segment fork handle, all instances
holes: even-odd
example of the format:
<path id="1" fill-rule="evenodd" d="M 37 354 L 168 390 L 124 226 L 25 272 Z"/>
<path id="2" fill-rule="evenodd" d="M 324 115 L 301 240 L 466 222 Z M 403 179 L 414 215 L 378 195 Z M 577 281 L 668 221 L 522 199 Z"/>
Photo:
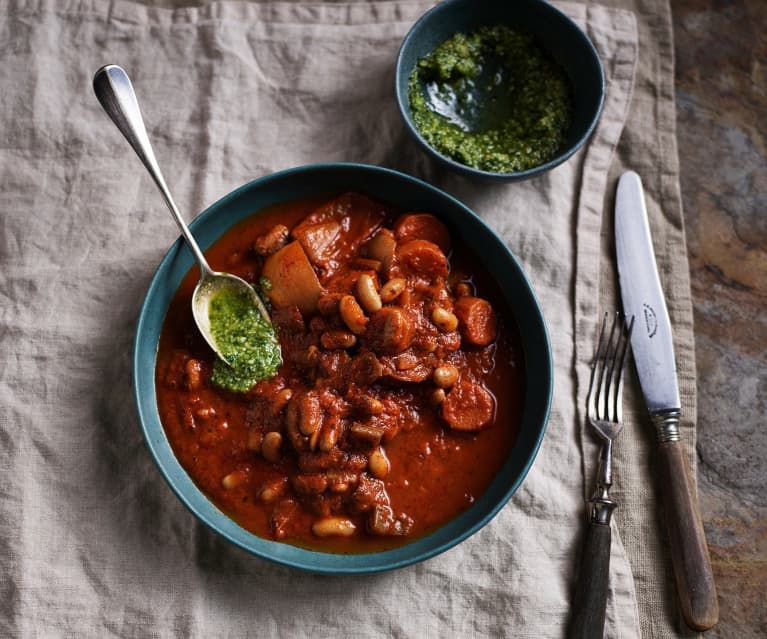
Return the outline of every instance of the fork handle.
<path id="1" fill-rule="evenodd" d="M 660 443 L 660 468 L 666 520 L 673 568 L 682 615 L 687 625 L 694 630 L 703 631 L 713 627 L 718 622 L 718 605 L 713 573 L 699 509 L 693 488 L 688 459 L 680 441 L 666 441 Z"/>
<path id="2" fill-rule="evenodd" d="M 608 589 L 611 540 L 611 531 L 609 523 L 600 523 L 592 520 L 589 525 L 583 550 L 581 565 L 576 586 L 573 606 L 574 610 L 569 635 L 570 639 L 602 639 L 604 632 L 605 615 Z"/>

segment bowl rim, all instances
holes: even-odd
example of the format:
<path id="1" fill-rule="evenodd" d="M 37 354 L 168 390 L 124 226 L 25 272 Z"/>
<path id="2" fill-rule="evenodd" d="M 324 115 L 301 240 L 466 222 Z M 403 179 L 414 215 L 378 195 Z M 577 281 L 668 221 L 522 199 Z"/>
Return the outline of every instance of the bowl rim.
<path id="1" fill-rule="evenodd" d="M 385 556 L 427 539 L 456 520 L 452 519 L 427 534 L 390 550 L 367 553 L 342 554 L 324 552 L 265 539 L 248 531 L 216 506 L 191 478 L 171 449 L 157 410 L 155 378 L 157 345 L 148 345 L 154 348 L 150 377 L 153 394 L 150 400 L 142 397 L 139 380 L 142 375 L 142 339 L 152 312 L 151 303 L 161 285 L 161 279 L 184 245 L 183 238 L 179 236 L 169 248 L 155 270 L 141 305 L 134 336 L 132 358 L 132 383 L 134 400 L 145 442 L 156 465 L 168 485 L 185 507 L 208 528 L 250 554 L 275 563 L 317 574 L 344 575 L 372 574 L 401 568 L 429 559 L 450 549 L 474 534 L 490 522 L 508 502 L 526 477 L 536 458 L 546 432 L 550 416 L 554 383 L 553 356 L 548 328 L 539 302 L 529 279 L 516 257 L 503 239 L 469 207 L 442 190 L 419 179 L 401 172 L 379 166 L 356 163 L 333 162 L 303 165 L 282 170 L 252 180 L 236 188 L 206 208 L 189 225 L 190 231 L 246 192 L 289 177 L 309 172 L 342 170 L 386 174 L 395 179 L 403 180 L 448 201 L 477 222 L 503 246 L 530 296 L 533 321 L 542 331 L 542 345 L 547 382 L 542 404 L 536 411 L 540 418 L 540 426 L 520 472 L 481 518 L 455 535 L 422 551 L 397 559 L 388 560 Z M 162 456 L 159 443 L 153 441 L 152 425 L 162 435 L 171 453 L 170 463 L 175 462 L 195 489 L 188 495 L 182 490 Z M 245 533 L 247 539 L 288 547 L 299 554 L 300 558 L 276 556 L 251 545 L 234 535 L 232 530 Z M 350 559 L 342 565 L 317 566 L 311 560 L 312 555 Z M 381 556 L 382 561 L 372 565 L 355 565 L 354 559 L 361 556 L 370 557 Z M 194 501 L 199 495 L 215 512 L 209 517 Z M 155 414 L 146 414 L 143 401 L 149 401 Z M 217 240 L 233 225 L 229 224 L 213 241 Z M 168 308 L 162 314 L 162 324 Z"/>
<path id="2" fill-rule="evenodd" d="M 569 159 L 585 144 L 594 132 L 602 113 L 606 96 L 606 84 L 604 66 L 594 44 L 584 31 L 568 16 L 561 10 L 544 0 L 526 0 L 539 5 L 573 30 L 590 55 L 595 61 L 600 74 L 599 85 L 599 103 L 585 131 L 570 147 L 547 162 L 518 172 L 504 173 L 493 172 L 475 168 L 459 162 L 443 154 L 430 145 L 422 136 L 413 123 L 408 111 L 409 99 L 407 92 L 403 93 L 400 89 L 400 79 L 404 74 L 404 52 L 414 38 L 416 33 L 425 24 L 454 5 L 476 0 L 444 0 L 424 13 L 411 27 L 400 46 L 397 57 L 394 77 L 396 100 L 400 114 L 407 128 L 418 144 L 423 149 L 456 172 L 490 181 L 512 181 L 528 179 L 556 167 Z"/>

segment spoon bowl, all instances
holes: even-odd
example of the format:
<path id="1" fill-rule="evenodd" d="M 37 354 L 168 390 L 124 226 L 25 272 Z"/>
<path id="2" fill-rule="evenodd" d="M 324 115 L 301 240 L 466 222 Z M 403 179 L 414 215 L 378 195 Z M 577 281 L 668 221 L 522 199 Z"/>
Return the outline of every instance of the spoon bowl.
<path id="1" fill-rule="evenodd" d="M 271 325 L 271 321 L 267 308 L 254 288 L 244 280 L 232 274 L 213 271 L 180 214 L 161 172 L 149 140 L 132 83 L 126 72 L 118 65 L 106 65 L 96 72 L 93 82 L 95 94 L 102 106 L 137 154 L 160 190 L 172 215 L 200 268 L 200 279 L 194 292 L 192 304 L 193 316 L 197 326 L 206 341 L 221 360 L 231 365 L 219 347 L 212 333 L 209 316 L 209 307 L 212 298 L 224 289 L 228 289 L 235 293 L 246 294 L 262 317 Z"/>
<path id="2" fill-rule="evenodd" d="M 209 309 L 211 300 L 224 289 L 228 289 L 234 293 L 245 294 L 251 301 L 261 315 L 267 322 L 271 323 L 269 314 L 262 300 L 253 287 L 244 280 L 232 274 L 213 271 L 203 272 L 192 296 L 192 310 L 196 325 L 207 342 L 220 358 L 232 365 L 233 363 L 226 358 L 217 345 L 212 333 L 210 322 Z"/>

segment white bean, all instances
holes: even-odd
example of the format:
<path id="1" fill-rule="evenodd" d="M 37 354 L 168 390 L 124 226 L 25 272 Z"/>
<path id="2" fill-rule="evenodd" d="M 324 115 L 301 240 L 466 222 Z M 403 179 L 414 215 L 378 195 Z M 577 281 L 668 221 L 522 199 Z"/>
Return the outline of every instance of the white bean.
<path id="1" fill-rule="evenodd" d="M 396 245 L 396 241 L 390 231 L 386 230 L 380 230 L 373 239 L 368 242 L 367 247 L 367 253 L 370 258 L 380 261 L 386 266 L 390 261 L 394 253 Z"/>
<path id="2" fill-rule="evenodd" d="M 350 295 L 344 295 L 341 299 L 339 305 L 339 310 L 343 320 L 351 332 L 357 335 L 364 334 L 368 320 L 356 299 Z"/>
<path id="3" fill-rule="evenodd" d="M 312 529 L 313 533 L 319 537 L 338 536 L 348 537 L 354 534 L 356 527 L 353 522 L 348 519 L 337 517 L 329 517 L 317 521 L 313 524 Z"/>
<path id="4" fill-rule="evenodd" d="M 387 303 L 392 302 L 405 290 L 406 282 L 403 278 L 393 278 L 384 284 L 379 293 L 379 296 L 382 301 Z"/>
<path id="5" fill-rule="evenodd" d="M 258 499 L 264 503 L 272 503 L 282 496 L 285 491 L 286 482 L 283 478 L 279 480 L 273 480 L 268 482 L 263 485 L 258 494 Z"/>
<path id="6" fill-rule="evenodd" d="M 375 285 L 373 278 L 368 274 L 363 274 L 358 278 L 356 288 L 357 298 L 364 309 L 369 313 L 373 313 L 381 309 L 382 305 L 381 299 Z"/>
<path id="7" fill-rule="evenodd" d="M 374 478 L 381 479 L 385 478 L 389 473 L 391 466 L 383 448 L 377 447 L 370 455 L 368 461 L 368 467 Z"/>
<path id="8" fill-rule="evenodd" d="M 275 400 L 272 406 L 272 412 L 275 416 L 281 412 L 285 407 L 290 400 L 292 396 L 292 390 L 289 388 L 285 388 L 280 390 L 275 397 Z"/>
<path id="9" fill-rule="evenodd" d="M 319 394 L 315 391 L 308 391 L 300 398 L 299 411 L 299 419 L 298 421 L 299 429 L 303 435 L 309 436 L 315 432 L 322 424 L 322 419 L 323 415 L 320 403 Z"/>
<path id="10" fill-rule="evenodd" d="M 446 394 L 444 388 L 438 388 L 433 391 L 430 398 L 432 404 L 435 406 L 439 406 L 445 400 Z"/>
<path id="11" fill-rule="evenodd" d="M 243 470 L 237 470 L 232 472 L 225 476 L 222 480 L 222 484 L 225 489 L 230 490 L 236 487 L 244 482 L 247 478 L 247 472 Z"/>
<path id="12" fill-rule="evenodd" d="M 441 307 L 436 307 L 432 313 L 432 321 L 442 332 L 451 332 L 456 330 L 458 326 L 458 320 L 455 314 Z"/>
<path id="13" fill-rule="evenodd" d="M 448 388 L 454 385 L 458 378 L 459 373 L 457 368 L 449 364 L 445 364 L 436 368 L 433 373 L 433 383 L 440 388 Z"/>
<path id="14" fill-rule="evenodd" d="M 264 436 L 261 448 L 264 459 L 272 463 L 277 463 L 281 458 L 282 436 L 279 432 L 271 431 Z"/>
<path id="15" fill-rule="evenodd" d="M 332 424 L 327 424 L 323 426 L 319 439 L 319 449 L 324 452 L 328 452 L 334 447 L 338 440 L 339 433 L 337 428 Z"/>
<path id="16" fill-rule="evenodd" d="M 384 410 L 384 405 L 380 400 L 368 395 L 363 395 L 357 400 L 356 404 L 357 408 L 363 413 L 367 415 L 380 415 Z"/>

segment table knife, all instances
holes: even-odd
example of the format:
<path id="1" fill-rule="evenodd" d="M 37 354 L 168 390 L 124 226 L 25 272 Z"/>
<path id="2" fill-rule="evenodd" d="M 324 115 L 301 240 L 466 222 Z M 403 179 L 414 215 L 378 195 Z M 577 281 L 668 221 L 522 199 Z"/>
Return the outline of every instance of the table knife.
<path id="1" fill-rule="evenodd" d="M 615 209 L 615 227 L 617 262 L 624 313 L 637 319 L 631 338 L 633 356 L 643 395 L 652 421 L 657 431 L 660 472 L 660 489 L 663 499 L 670 551 L 682 616 L 689 627 L 701 631 L 713 627 L 718 621 L 718 604 L 708 549 L 692 481 L 688 459 L 680 440 L 679 422 L 681 410 L 670 321 L 658 274 L 640 177 L 635 172 L 626 172 L 619 178 Z"/>

